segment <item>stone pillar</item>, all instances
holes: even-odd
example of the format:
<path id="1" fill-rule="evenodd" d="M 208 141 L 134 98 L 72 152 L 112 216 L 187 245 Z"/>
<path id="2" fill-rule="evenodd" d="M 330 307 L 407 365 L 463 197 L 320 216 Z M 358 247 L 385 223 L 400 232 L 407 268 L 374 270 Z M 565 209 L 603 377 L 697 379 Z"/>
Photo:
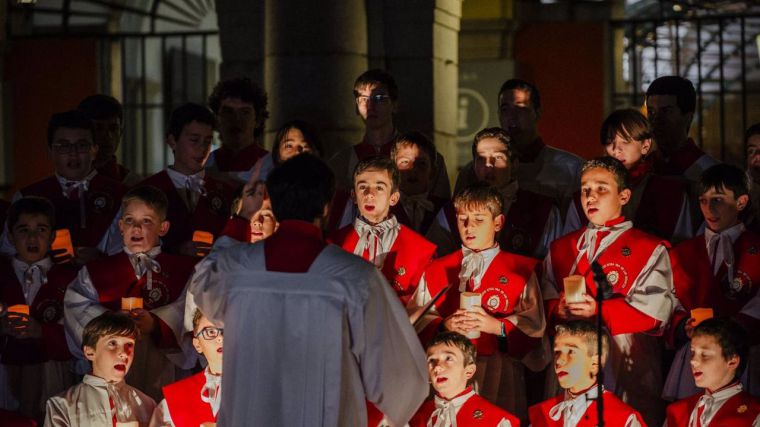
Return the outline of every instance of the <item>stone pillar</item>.
<path id="1" fill-rule="evenodd" d="M 244 76 L 250 78 L 263 86 L 264 75 L 264 1 L 215 0 L 218 22 L 219 40 L 223 61 L 220 67 L 220 79 Z"/>
<path id="2" fill-rule="evenodd" d="M 457 167 L 457 145 L 458 53 L 458 38 L 461 15 L 461 0 L 437 0 L 433 2 L 417 2 L 405 0 L 386 0 L 384 12 L 384 44 L 386 69 L 393 74 L 399 86 L 399 108 L 396 123 L 400 130 L 419 130 L 433 136 L 437 148 L 446 159 L 450 180 L 455 180 Z"/>
<path id="3" fill-rule="evenodd" d="M 265 26 L 265 86 L 269 96 L 270 117 L 268 126 L 269 136 L 284 122 L 297 118 L 313 123 L 320 131 L 324 147 L 323 157 L 328 157 L 343 147 L 357 143 L 363 134 L 363 126 L 355 111 L 355 103 L 352 93 L 353 83 L 357 76 L 367 69 L 367 22 L 365 2 L 353 0 L 320 1 L 308 0 L 267 0 Z"/>

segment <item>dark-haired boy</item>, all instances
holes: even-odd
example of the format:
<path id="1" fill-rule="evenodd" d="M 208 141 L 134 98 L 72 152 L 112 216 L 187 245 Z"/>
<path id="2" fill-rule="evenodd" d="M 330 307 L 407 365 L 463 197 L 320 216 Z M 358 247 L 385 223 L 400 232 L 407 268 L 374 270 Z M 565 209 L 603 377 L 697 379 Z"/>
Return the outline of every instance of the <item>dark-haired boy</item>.
<path id="1" fill-rule="evenodd" d="M 350 189 L 352 185 L 352 175 L 357 163 L 370 157 L 377 156 L 389 157 L 397 130 L 392 119 L 396 111 L 399 94 L 398 87 L 393 76 L 386 71 L 379 69 L 371 69 L 361 74 L 354 83 L 353 90 L 356 112 L 363 120 L 365 127 L 364 136 L 359 144 L 341 149 L 328 161 L 336 176 L 338 188 Z M 443 157 L 437 154 L 435 177 L 433 183 L 433 193 L 440 197 L 449 198 L 451 191 L 447 171 Z"/>
<path id="2" fill-rule="evenodd" d="M 400 224 L 394 215 L 390 213 L 391 206 L 397 205 L 400 195 L 398 190 L 399 180 L 399 172 L 392 160 L 382 157 L 372 157 L 358 163 L 354 173 L 354 186 L 352 195 L 360 213 L 353 223 L 331 234 L 327 240 L 340 246 L 345 250 L 369 261 L 381 271 L 393 288 L 402 303 L 406 304 L 415 290 L 419 279 L 435 252 L 435 245 L 431 243 L 408 227 Z"/>
<path id="3" fill-rule="evenodd" d="M 132 364 L 136 341 L 139 336 L 139 328 L 126 314 L 114 312 L 105 312 L 89 321 L 82 332 L 82 351 L 92 367 L 89 374 L 85 375 L 81 383 L 70 388 L 63 393 L 48 400 L 44 427 L 104 426 L 116 426 L 120 424 L 126 426 L 147 426 L 156 405 L 154 399 L 125 383 L 125 379 Z"/>
<path id="4" fill-rule="evenodd" d="M 216 116 L 218 123 L 222 146 L 210 154 L 206 167 L 211 174 L 231 183 L 241 184 L 248 181 L 253 170 L 258 167 L 264 175 L 273 165 L 271 155 L 262 147 L 265 122 L 269 115 L 267 108 L 267 96 L 263 89 L 248 78 L 233 78 L 218 82 L 208 100 L 208 105 Z"/>
<path id="5" fill-rule="evenodd" d="M 478 352 L 478 372 L 476 378 L 481 396 L 525 419 L 527 412 L 523 363 L 534 371 L 542 370 L 549 358 L 542 351 L 542 340 L 545 323 L 541 295 L 535 272 L 538 260 L 500 250 L 496 237 L 504 223 L 501 198 L 496 190 L 486 185 L 473 185 L 460 192 L 454 199 L 459 233 L 462 243 L 461 250 L 435 260 L 427 267 L 408 308 L 416 311 L 430 303 L 433 297 L 444 291 L 430 311 L 418 324 L 422 341 L 426 342 L 439 330 L 453 331 L 472 336 Z M 461 303 L 463 296 L 479 300 L 468 307 L 463 307 Z"/>
<path id="6" fill-rule="evenodd" d="M 704 391 L 669 405 L 667 409 L 666 427 L 687 426 L 707 427 L 712 426 L 728 427 L 749 426 L 756 427 L 760 426 L 760 402 L 743 390 L 738 379 L 745 366 L 748 353 L 747 336 L 741 326 L 726 319 L 715 318 L 706 320 L 698 325 L 693 332 L 690 345 L 691 358 L 690 365 L 695 382 Z"/>
<path id="7" fill-rule="evenodd" d="M 134 185 L 138 180 L 138 176 L 118 162 L 115 155 L 122 141 L 124 130 L 124 119 L 123 108 L 120 102 L 112 96 L 101 94 L 96 94 L 84 98 L 79 104 L 77 108 L 83 112 L 94 122 L 94 143 L 98 146 L 98 150 L 94 165 L 100 174 L 123 183 L 128 186 Z"/>
<path id="8" fill-rule="evenodd" d="M 621 162 L 611 157 L 603 157 L 585 162 L 581 174 L 581 204 L 589 222 L 587 227 L 564 236 L 554 241 L 544 262 L 542 287 L 549 325 L 553 325 L 576 319 L 594 319 L 597 312 L 596 293 L 597 289 L 591 265 L 594 261 L 599 264 L 611 288 L 604 302 L 602 313 L 603 320 L 612 337 L 611 362 L 607 369 L 606 384 L 608 388 L 641 413 L 649 425 L 659 425 L 662 421 L 664 407 L 659 397 L 662 386 L 661 362 L 660 357 L 662 343 L 659 337 L 667 326 L 676 302 L 673 287 L 672 269 L 668 252 L 668 243 L 638 230 L 622 214 L 623 206 L 629 202 L 631 194 L 627 171 Z M 564 279 L 573 275 L 583 275 L 585 286 L 577 301 L 567 302 L 563 288 Z"/>
<path id="9" fill-rule="evenodd" d="M 406 314 L 392 289 L 374 266 L 323 240 L 321 230 L 334 189 L 334 177 L 327 165 L 313 155 L 301 154 L 276 167 L 268 177 L 267 188 L 280 229 L 270 237 L 255 244 L 237 243 L 221 248 L 227 237 L 218 240 L 212 253 L 200 263 L 188 287 L 187 301 L 193 301 L 212 323 L 224 327 L 225 343 L 223 400 L 218 419 L 219 425 L 366 425 L 366 400 L 373 402 L 395 425 L 403 425 L 412 415 L 427 394 L 423 351 Z M 186 310 L 185 329 L 192 329 Z"/>
<path id="10" fill-rule="evenodd" d="M 18 410 L 25 415 L 41 420 L 44 413 L 44 401 L 74 384 L 76 378 L 70 371 L 70 361 L 72 357 L 67 348 L 62 322 L 63 314 L 63 296 L 68 285 L 76 276 L 76 269 L 69 264 L 55 264 L 48 253 L 52 242 L 55 225 L 54 208 L 48 200 L 30 195 L 17 200 L 9 210 L 8 222 L 10 239 L 17 251 L 13 258 L 0 260 L 0 300 L 7 307 L 22 305 L 28 307 L 28 314 L 10 313 L 0 319 L 0 333 L 5 341 L 2 353 L 2 368 L 7 374 L 8 381 L 0 386 L 8 390 L 0 390 L 0 395 L 12 396 L 20 405 Z"/>
<path id="11" fill-rule="evenodd" d="M 609 350 L 609 337 L 603 332 L 600 350 L 598 344 L 598 332 L 595 325 L 590 322 L 576 320 L 557 326 L 554 341 L 554 372 L 564 392 L 560 395 L 533 406 L 529 410 L 531 427 L 592 427 L 598 425 L 598 385 L 597 381 L 598 375 L 608 356 Z M 604 424 L 609 426 L 632 427 L 645 426 L 640 414 L 630 407 L 609 391 L 603 390 Z M 599 353 L 601 349 L 601 367 L 599 364 Z"/>
<path id="12" fill-rule="evenodd" d="M 472 388 L 473 378 L 477 368 L 476 364 L 477 354 L 475 346 L 467 337 L 455 332 L 445 332 L 437 335 L 428 345 L 426 353 L 429 379 L 435 392 L 435 398 L 425 401 L 409 423 L 409 427 L 425 427 L 430 425 L 443 426 L 455 425 L 461 427 L 478 426 L 501 427 L 520 427 L 519 419 L 503 409 L 493 404 L 476 393 Z"/>
<path id="13" fill-rule="evenodd" d="M 108 251 L 112 243 L 108 231 L 111 224 L 115 219 L 119 208 L 119 202 L 126 189 L 121 183 L 98 173 L 92 166 L 99 148 L 94 142 L 93 123 L 85 114 L 77 110 L 54 114 L 50 119 L 47 132 L 49 153 L 53 161 L 55 174 L 22 189 L 13 197 L 14 201 L 24 196 L 37 196 L 49 199 L 55 208 L 58 229 L 69 229 L 77 263 L 82 264 Z M 7 228 L 4 233 L 2 252 L 13 256 L 14 251 L 7 238 Z"/>
<path id="14" fill-rule="evenodd" d="M 80 348 L 78 338 L 89 320 L 106 311 L 118 311 L 124 309 L 122 298 L 139 298 L 142 303 L 142 308 L 127 309 L 144 335 L 130 382 L 151 396 L 158 397 L 162 386 L 175 380 L 174 367 L 164 355 L 177 349 L 183 319 L 171 315 L 173 311 L 163 308 L 181 297 L 186 284 L 192 273 L 197 258 L 175 255 L 163 252 L 159 243 L 170 227 L 167 217 L 167 198 L 161 190 L 148 186 L 137 186 L 125 195 L 122 202 L 122 216 L 118 223 L 123 239 L 123 248 L 122 252 L 89 263 L 79 271 L 77 279 L 72 282 L 65 295 L 65 325 L 70 350 L 81 358 L 76 350 Z"/>
<path id="15" fill-rule="evenodd" d="M 218 238 L 230 214 L 234 190 L 225 183 L 205 173 L 204 167 L 208 158 L 216 121 L 212 113 L 206 107 L 196 104 L 188 103 L 174 110 L 170 118 L 166 141 L 174 153 L 174 163 L 162 171 L 145 179 L 140 185 L 149 185 L 157 187 L 165 193 L 169 202 L 166 219 L 171 223 L 171 227 L 162 240 L 162 247 L 166 252 L 191 256 L 196 256 L 199 251 L 198 245 L 193 242 L 194 231 L 205 231 Z"/>
<path id="16" fill-rule="evenodd" d="M 672 251 L 673 261 L 684 268 L 674 268 L 674 281 L 676 293 L 682 306 L 675 314 L 672 324 L 677 336 L 681 336 L 694 326 L 688 311 L 698 308 L 712 308 L 715 316 L 735 317 L 757 293 L 760 280 L 760 235 L 747 230 L 741 218 L 749 203 L 749 190 L 745 173 L 737 167 L 725 164 L 719 164 L 709 168 L 702 174 L 700 182 L 701 194 L 699 198 L 701 210 L 706 224 L 705 233 L 676 246 Z M 695 393 L 697 389 L 689 370 L 689 347 L 685 345 L 680 350 L 671 369 L 663 395 L 669 399 L 680 399 Z M 760 311 L 753 317 L 760 318 Z"/>

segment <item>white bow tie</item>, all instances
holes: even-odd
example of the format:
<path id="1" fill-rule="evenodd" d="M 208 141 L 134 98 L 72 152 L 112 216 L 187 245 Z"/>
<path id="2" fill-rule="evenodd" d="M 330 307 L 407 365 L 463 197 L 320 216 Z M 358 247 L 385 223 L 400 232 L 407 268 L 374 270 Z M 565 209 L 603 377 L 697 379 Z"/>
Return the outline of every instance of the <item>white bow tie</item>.
<path id="1" fill-rule="evenodd" d="M 205 182 L 203 178 L 199 175 L 191 175 L 186 177 L 185 186 L 188 190 L 199 194 L 202 196 L 206 196 Z"/>
<path id="2" fill-rule="evenodd" d="M 365 250 L 369 250 L 369 261 L 373 263 L 377 268 L 382 268 L 385 258 L 389 252 L 398 235 L 400 227 L 395 216 L 391 216 L 390 218 L 374 226 L 367 223 L 359 217 L 354 221 L 354 228 L 359 236 L 359 240 L 354 250 L 354 255 L 362 256 Z"/>
<path id="3" fill-rule="evenodd" d="M 467 284 L 470 279 L 477 277 L 482 273 L 485 267 L 485 260 L 481 252 L 476 252 L 465 247 L 462 248 L 463 254 L 462 267 L 459 274 L 460 284 L 459 289 L 460 293 L 467 291 Z M 475 291 L 480 285 L 480 281 L 474 281 L 472 291 Z"/>
<path id="4" fill-rule="evenodd" d="M 209 404 L 212 409 L 212 414 L 217 415 L 221 402 L 221 383 L 222 375 L 213 375 L 207 370 L 203 372 L 206 378 L 206 382 L 201 390 L 200 395 L 202 401 Z"/>
<path id="5" fill-rule="evenodd" d="M 24 284 L 29 286 L 35 283 L 35 274 L 38 279 L 40 284 L 46 284 L 48 280 L 46 274 L 39 265 L 33 264 L 24 270 Z"/>
<path id="6" fill-rule="evenodd" d="M 147 274 L 146 283 L 146 290 L 152 290 L 152 273 L 161 273 L 161 267 L 159 263 L 149 255 L 145 253 L 138 253 L 133 255 L 134 259 L 135 271 L 136 278 L 139 280 L 143 275 Z"/>

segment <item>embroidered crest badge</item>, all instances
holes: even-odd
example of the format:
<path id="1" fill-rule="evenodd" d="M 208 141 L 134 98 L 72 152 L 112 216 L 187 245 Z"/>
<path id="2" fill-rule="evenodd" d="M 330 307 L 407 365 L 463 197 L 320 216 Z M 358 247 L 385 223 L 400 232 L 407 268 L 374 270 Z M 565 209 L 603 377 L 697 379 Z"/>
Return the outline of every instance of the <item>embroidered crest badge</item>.
<path id="1" fill-rule="evenodd" d="M 622 248 L 621 252 L 624 257 L 629 257 L 631 254 L 631 249 L 628 247 L 626 246 Z"/>
<path id="2" fill-rule="evenodd" d="M 477 409 L 473 411 L 473 415 L 472 413 L 474 419 L 482 419 L 484 414 L 483 415 L 483 411 L 479 409 Z"/>
<path id="3" fill-rule="evenodd" d="M 397 274 L 400 276 L 404 276 L 406 273 L 406 271 L 404 267 L 402 266 L 398 268 Z"/>
<path id="4" fill-rule="evenodd" d="M 500 276 L 498 280 L 500 284 L 506 285 L 508 283 L 508 279 L 504 276 Z"/>
<path id="5" fill-rule="evenodd" d="M 741 414 L 745 413 L 748 409 L 747 405 L 745 404 L 741 404 L 737 409 L 737 413 Z"/>

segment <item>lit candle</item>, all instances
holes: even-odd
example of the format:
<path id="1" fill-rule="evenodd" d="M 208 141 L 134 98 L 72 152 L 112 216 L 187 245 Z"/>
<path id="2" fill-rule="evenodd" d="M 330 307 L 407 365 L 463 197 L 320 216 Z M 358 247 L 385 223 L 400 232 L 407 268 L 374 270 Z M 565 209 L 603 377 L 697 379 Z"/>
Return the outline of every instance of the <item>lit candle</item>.
<path id="1" fill-rule="evenodd" d="M 464 292 L 460 294 L 460 309 L 468 311 L 475 311 L 475 308 L 482 306 L 481 294 L 476 292 Z M 472 339 L 480 337 L 480 331 L 471 331 L 464 335 Z"/>
<path id="2" fill-rule="evenodd" d="M 580 275 L 571 275 L 563 279 L 565 298 L 565 302 L 570 303 L 583 302 L 586 293 L 585 278 Z"/>
<path id="3" fill-rule="evenodd" d="M 694 325 L 695 327 L 705 320 L 709 319 L 714 317 L 714 313 L 712 308 L 696 308 L 692 309 L 690 315 L 695 321 Z"/>
<path id="4" fill-rule="evenodd" d="M 121 300 L 121 309 L 127 311 L 131 311 L 132 309 L 143 308 L 143 299 L 139 297 L 122 297 Z"/>
<path id="5" fill-rule="evenodd" d="M 30 308 L 28 305 L 22 304 L 16 304 L 18 305 L 13 305 L 9 307 L 8 308 L 8 312 L 11 313 L 29 315 L 30 313 Z"/>

